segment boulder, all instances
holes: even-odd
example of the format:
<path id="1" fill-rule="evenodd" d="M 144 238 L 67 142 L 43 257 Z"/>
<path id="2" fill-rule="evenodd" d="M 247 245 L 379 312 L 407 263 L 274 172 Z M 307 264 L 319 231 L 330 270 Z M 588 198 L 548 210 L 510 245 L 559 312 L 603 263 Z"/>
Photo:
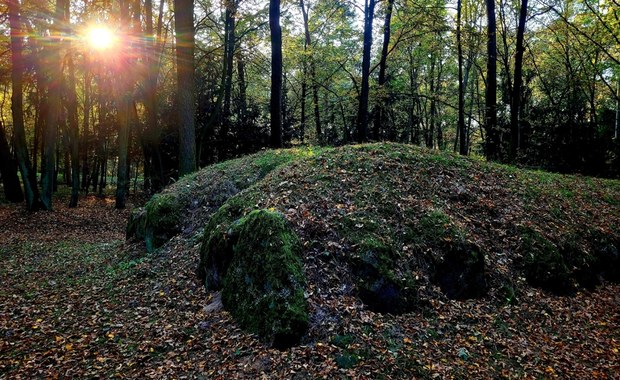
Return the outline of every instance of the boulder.
<path id="1" fill-rule="evenodd" d="M 357 282 L 358 294 L 363 303 L 368 306 L 370 310 L 381 313 L 400 314 L 414 310 L 417 305 L 418 296 L 415 284 L 408 271 L 404 271 L 404 275 L 400 276 L 395 273 L 395 267 L 394 252 L 392 248 L 383 244 L 376 239 L 368 238 L 358 248 L 358 254 L 353 261 L 354 276 Z"/>
<path id="2" fill-rule="evenodd" d="M 263 340 L 280 349 L 288 348 L 298 343 L 308 328 L 308 306 L 304 295 L 306 283 L 301 256 L 301 247 L 299 239 L 281 214 L 265 210 L 256 210 L 229 224 L 224 223 L 225 217 L 216 222 L 211 223 L 203 242 L 201 264 L 198 272 L 209 290 L 222 289 L 222 299 L 224 306 L 232 315 L 242 328 L 256 334 Z"/>

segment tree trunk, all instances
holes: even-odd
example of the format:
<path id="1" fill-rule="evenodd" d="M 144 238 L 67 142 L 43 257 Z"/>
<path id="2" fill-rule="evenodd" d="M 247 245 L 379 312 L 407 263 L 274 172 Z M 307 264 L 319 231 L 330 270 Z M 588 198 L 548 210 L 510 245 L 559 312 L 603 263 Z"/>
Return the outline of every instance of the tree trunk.
<path id="1" fill-rule="evenodd" d="M 527 8 L 528 0 L 521 0 L 521 5 L 517 35 L 517 44 L 515 58 L 515 64 L 513 82 L 511 113 L 511 135 L 510 156 L 511 160 L 515 160 L 520 146 L 520 117 L 521 99 L 522 73 L 524 46 L 524 35 L 527 13 Z"/>
<path id="2" fill-rule="evenodd" d="M 118 73 L 119 79 L 119 91 L 120 97 L 117 110 L 119 127 L 118 134 L 118 159 L 115 202 L 116 209 L 124 209 L 126 201 L 126 191 L 129 183 L 128 162 L 128 156 L 130 133 L 130 126 L 131 120 L 130 116 L 131 98 L 131 75 L 126 69 L 122 70 Z M 129 0 L 120 0 L 121 14 L 121 23 L 126 26 L 131 22 L 129 14 Z M 122 47 L 122 60 L 124 68 L 131 68 L 130 55 L 131 44 L 127 44 Z"/>
<path id="3" fill-rule="evenodd" d="M 57 140 L 61 108 L 60 85 L 62 75 L 60 57 L 60 49 L 61 23 L 63 18 L 64 4 L 64 0 L 57 0 L 53 19 L 54 23 L 51 35 L 45 56 L 47 60 L 44 66 L 48 73 L 46 81 L 47 91 L 47 116 L 45 125 L 44 142 L 44 149 L 45 165 L 42 169 L 42 185 L 41 200 L 45 209 L 52 210 L 52 196 L 56 179 L 56 158 Z"/>
<path id="4" fill-rule="evenodd" d="M 308 50 L 310 43 L 310 35 L 308 23 L 308 14 L 303 0 L 300 0 L 300 6 L 304 23 L 305 38 L 304 43 L 304 54 L 302 62 L 302 73 L 301 96 L 301 100 L 300 105 L 301 109 L 300 124 L 300 135 L 301 143 L 303 144 L 305 139 L 306 121 L 306 109 L 307 87 L 308 61 Z"/>
<path id="5" fill-rule="evenodd" d="M 91 103 L 91 76 L 88 67 L 90 62 L 87 60 L 85 65 L 84 80 L 84 99 L 83 112 L 84 116 L 83 121 L 83 129 L 81 141 L 82 141 L 82 168 L 81 189 L 87 191 L 88 191 L 88 177 L 90 174 L 90 169 L 88 163 L 88 159 L 90 144 L 90 131 L 89 133 L 90 125 Z"/>
<path id="6" fill-rule="evenodd" d="M 8 0 L 8 12 L 10 28 L 11 68 L 12 95 L 11 100 L 11 109 L 13 122 L 14 140 L 15 148 L 19 167 L 23 183 L 27 206 L 28 211 L 37 211 L 41 206 L 39 192 L 36 181 L 36 175 L 32 170 L 26 140 L 23 115 L 23 73 L 25 69 L 22 56 L 23 40 L 22 23 L 20 19 L 20 6 L 18 0 Z"/>
<path id="7" fill-rule="evenodd" d="M 370 62 L 370 57 L 372 41 L 372 35 L 375 3 L 375 0 L 366 0 L 365 9 L 363 47 L 362 70 L 361 89 L 359 103 L 357 127 L 357 139 L 359 143 L 367 142 L 368 120 L 369 86 Z"/>
<path id="8" fill-rule="evenodd" d="M 220 128 L 220 137 L 221 143 L 218 152 L 219 160 L 222 161 L 228 157 L 229 145 L 229 137 L 231 118 L 232 83 L 233 71 L 233 61 L 235 50 L 235 29 L 237 6 L 237 0 L 226 0 L 224 44 L 223 69 L 222 73 L 223 77 L 222 84 L 224 93 L 223 98 Z"/>
<path id="9" fill-rule="evenodd" d="M 79 153 L 79 129 L 78 112 L 76 88 L 75 67 L 71 45 L 71 39 L 67 43 L 68 48 L 67 59 L 68 81 L 66 89 L 68 125 L 69 129 L 71 160 L 71 195 L 69 207 L 77 207 L 80 187 L 80 177 L 79 164 L 80 158 Z M 70 14 L 69 1 L 64 2 L 64 16 L 63 21 L 67 29 L 69 26 Z"/>
<path id="10" fill-rule="evenodd" d="M 379 75 L 378 82 L 380 94 L 380 98 L 375 115 L 373 136 L 375 140 L 379 140 L 381 138 L 380 134 L 384 121 L 384 114 L 388 105 L 387 103 L 388 99 L 384 91 L 386 91 L 385 87 L 386 81 L 387 58 L 391 34 L 391 19 L 393 8 L 394 0 L 388 0 L 383 29 L 383 42 L 379 67 Z"/>
<path id="11" fill-rule="evenodd" d="M 194 96 L 194 31 L 193 16 L 194 4 L 193 0 L 174 0 L 175 14 L 176 46 L 177 74 L 177 114 L 179 126 L 179 140 L 180 150 L 179 159 L 180 163 L 179 172 L 179 176 L 183 176 L 196 170 L 195 112 Z"/>
<path id="12" fill-rule="evenodd" d="M 499 133 L 497 123 L 497 54 L 496 33 L 495 0 L 486 0 L 487 18 L 487 73 L 485 95 L 485 105 L 486 111 L 485 118 L 486 140 L 485 149 L 487 158 L 494 161 L 499 159 Z"/>
<path id="13" fill-rule="evenodd" d="M 7 140 L 5 130 L 0 119 L 0 175 L 1 175 L 4 187 L 4 192 L 7 200 L 14 203 L 22 202 L 24 198 L 17 173 L 17 167 L 15 162 L 11 155 L 10 148 Z"/>
<path id="14" fill-rule="evenodd" d="M 157 87 L 161 56 L 161 24 L 163 16 L 163 7 L 164 0 L 161 0 L 159 10 L 157 32 L 154 36 L 153 23 L 153 13 L 152 0 L 145 0 L 146 28 L 147 43 L 145 49 L 146 53 L 147 73 L 145 88 L 145 105 L 146 123 L 144 140 L 145 160 L 145 181 L 148 176 L 148 189 L 155 191 L 159 191 L 163 186 L 165 181 L 159 146 L 161 141 L 161 129 L 158 117 Z"/>
<path id="15" fill-rule="evenodd" d="M 77 207 L 80 187 L 80 172 L 79 164 L 80 158 L 79 153 L 79 126 L 77 108 L 77 102 L 75 76 L 75 66 L 73 61 L 73 57 L 70 54 L 68 59 L 69 83 L 69 90 L 67 102 L 68 102 L 68 109 L 69 125 L 71 137 L 71 167 L 72 179 L 71 177 L 72 189 L 69 207 Z"/>
<path id="16" fill-rule="evenodd" d="M 615 140 L 620 138 L 620 78 L 617 79 L 616 98 L 616 103 L 615 124 L 615 129 L 614 136 Z"/>
<path id="17" fill-rule="evenodd" d="M 462 155 L 468 155 L 467 138 L 467 133 L 465 125 L 465 116 L 464 118 L 465 110 L 464 93 L 465 91 L 463 77 L 463 63 L 462 40 L 462 0 L 457 0 L 457 28 L 456 35 L 457 39 L 458 61 L 458 134 L 460 139 L 459 152 Z"/>
<path id="18" fill-rule="evenodd" d="M 247 121 L 247 85 L 245 75 L 245 66 L 242 54 L 240 50 L 237 53 L 237 69 L 239 92 L 239 111 L 241 123 L 243 126 Z"/>
<path id="19" fill-rule="evenodd" d="M 270 0 L 269 13 L 269 21 L 271 37 L 271 94 L 270 105 L 271 127 L 271 145 L 274 149 L 282 147 L 282 117 L 281 113 L 282 101 L 282 32 L 280 24 L 280 0 Z"/>
<path id="20" fill-rule="evenodd" d="M 316 65 L 312 53 L 308 58 L 307 54 L 305 58 L 309 60 L 310 79 L 311 83 L 313 99 L 313 109 L 316 135 L 319 143 L 323 142 L 322 133 L 322 127 L 319 103 L 319 85 L 316 73 Z M 306 54 L 309 48 L 311 53 L 312 43 L 309 27 L 309 21 L 308 10 L 305 6 L 304 1 L 300 0 L 300 5 L 304 22 L 304 34 L 305 34 L 304 51 Z M 304 72 L 304 85 L 306 80 L 305 71 Z M 305 103 L 305 96 L 304 98 L 303 97 Z"/>

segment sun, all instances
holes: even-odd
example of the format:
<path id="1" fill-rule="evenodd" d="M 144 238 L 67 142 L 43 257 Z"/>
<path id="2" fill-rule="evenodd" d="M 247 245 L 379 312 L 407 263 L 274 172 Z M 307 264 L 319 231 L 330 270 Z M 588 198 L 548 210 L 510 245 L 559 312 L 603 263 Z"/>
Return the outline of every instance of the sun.
<path id="1" fill-rule="evenodd" d="M 100 50 L 105 50 L 111 48 L 114 44 L 116 39 L 114 33 L 108 28 L 104 26 L 94 26 L 87 29 L 86 34 L 86 41 L 88 45 L 95 49 Z"/>

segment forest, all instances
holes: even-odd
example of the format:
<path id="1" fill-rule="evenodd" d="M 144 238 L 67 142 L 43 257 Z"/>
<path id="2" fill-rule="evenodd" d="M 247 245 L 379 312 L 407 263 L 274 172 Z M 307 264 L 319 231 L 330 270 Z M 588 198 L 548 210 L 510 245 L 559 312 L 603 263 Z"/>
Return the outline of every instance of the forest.
<path id="1" fill-rule="evenodd" d="M 107 186 L 117 186 L 117 207 L 124 208 L 124 197 L 133 177 L 144 190 L 155 192 L 193 169 L 265 148 L 311 144 L 334 146 L 371 141 L 394 141 L 558 172 L 617 177 L 619 173 L 620 32 L 618 4 L 614 0 L 487 2 L 348 1 L 263 2 L 248 0 L 213 2 L 92 1 L 76 2 L 61 0 L 53 4 L 43 1 L 9 1 L 2 7 L 2 94 L 0 143 L 4 189 L 12 192 L 9 199 L 21 199 L 16 172 L 20 172 L 29 209 L 51 208 L 50 198 L 60 181 L 73 188 L 73 205 L 80 191 L 102 193 Z"/>
<path id="2" fill-rule="evenodd" d="M 463 378 L 616 378 L 620 346 L 620 40 L 620 3 L 616 0 L 82 0 L 4 0 L 0 12 L 0 378 L 354 378 L 358 379 Z"/>

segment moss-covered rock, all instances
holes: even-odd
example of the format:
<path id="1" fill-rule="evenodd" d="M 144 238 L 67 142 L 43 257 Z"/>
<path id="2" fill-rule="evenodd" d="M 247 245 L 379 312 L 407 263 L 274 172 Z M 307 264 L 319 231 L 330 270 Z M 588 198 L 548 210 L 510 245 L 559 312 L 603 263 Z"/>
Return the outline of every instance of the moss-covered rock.
<path id="1" fill-rule="evenodd" d="M 136 223 L 144 223 L 144 238 L 147 250 L 151 252 L 155 249 L 161 246 L 171 238 L 181 232 L 181 222 L 184 209 L 178 197 L 172 193 L 161 193 L 153 196 L 149 202 L 145 205 L 145 221 Z"/>
<path id="2" fill-rule="evenodd" d="M 487 283 L 485 271 L 484 253 L 474 244 L 468 242 L 458 241 L 448 247 L 444 253 L 443 261 L 438 265 L 435 271 L 435 280 L 439 285 L 442 291 L 448 298 L 460 300 L 483 297 L 487 292 Z"/>
<path id="3" fill-rule="evenodd" d="M 218 290 L 222 288 L 223 283 L 223 279 L 229 266 L 233 256 L 233 245 L 238 241 L 238 232 L 233 223 L 252 210 L 252 202 L 245 197 L 240 195 L 231 198 L 224 204 L 219 209 L 211 218 L 205 229 L 200 254 L 200 262 L 197 272 L 198 277 L 208 290 Z"/>
<path id="4" fill-rule="evenodd" d="M 620 238 L 605 234 L 599 231 L 592 231 L 590 240 L 593 247 L 593 254 L 595 257 L 593 266 L 596 270 L 597 273 L 610 282 L 620 283 Z"/>
<path id="5" fill-rule="evenodd" d="M 466 233 L 456 226 L 447 215 L 440 210 L 432 210 L 422 216 L 411 234 L 413 243 L 417 248 L 419 254 L 425 257 L 430 267 L 432 281 L 440 287 L 442 291 L 448 298 L 460 300 L 483 297 L 488 291 L 484 252 L 476 245 L 466 240 Z"/>
<path id="6" fill-rule="evenodd" d="M 256 210 L 232 223 L 227 223 L 231 215 L 237 214 L 235 208 L 229 204 L 223 207 L 209 224 L 202 249 L 202 257 L 199 272 L 208 289 L 222 289 L 222 298 L 224 305 L 243 328 L 258 335 L 277 348 L 286 348 L 298 343 L 308 328 L 308 307 L 304 294 L 306 282 L 300 255 L 300 241 L 281 215 L 267 210 Z"/>
<path id="7" fill-rule="evenodd" d="M 531 228 L 520 228 L 522 243 L 521 247 L 523 255 L 523 266 L 526 279 L 530 285 L 544 289 L 556 294 L 569 294 L 573 292 L 574 288 L 571 277 L 571 273 L 564 259 L 556 245 L 542 236 L 537 232 Z"/>
<path id="8" fill-rule="evenodd" d="M 593 289 L 600 284 L 600 275 L 598 266 L 598 259 L 595 253 L 591 248 L 592 244 L 588 244 L 588 241 L 593 239 L 587 236 L 592 234 L 589 231 L 582 231 L 575 233 L 570 233 L 566 234 L 563 240 L 558 246 L 559 251 L 567 267 L 570 272 L 570 276 L 575 279 L 579 286 L 589 289 Z"/>
<path id="9" fill-rule="evenodd" d="M 403 271 L 402 276 L 398 276 L 395 272 L 396 266 L 394 258 L 395 254 L 394 250 L 374 237 L 368 237 L 361 242 L 357 249 L 358 253 L 353 260 L 353 268 L 358 290 L 359 297 L 371 310 L 382 313 L 401 314 L 414 310 L 417 305 L 417 291 L 415 284 L 408 271 Z"/>
<path id="10" fill-rule="evenodd" d="M 135 238 L 139 240 L 144 239 L 146 232 L 146 211 L 143 207 L 139 207 L 131 211 L 126 229 L 126 238 L 128 239 Z"/>

